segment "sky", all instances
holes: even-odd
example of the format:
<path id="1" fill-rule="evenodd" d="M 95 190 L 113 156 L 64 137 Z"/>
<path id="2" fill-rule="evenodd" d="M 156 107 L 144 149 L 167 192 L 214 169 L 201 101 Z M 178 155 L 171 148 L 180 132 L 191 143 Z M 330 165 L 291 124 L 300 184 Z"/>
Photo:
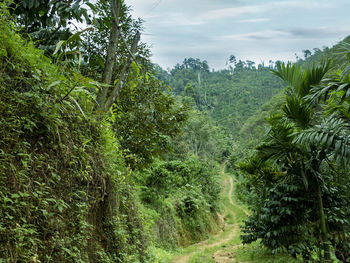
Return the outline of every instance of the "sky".
<path id="1" fill-rule="evenodd" d="M 150 45 L 153 56 L 151 60 L 166 69 L 171 68 L 177 63 L 181 63 L 186 58 L 191 57 L 206 60 L 211 68 L 220 69 L 227 67 L 226 63 L 230 55 L 234 55 L 237 59 L 254 61 L 258 64 L 264 62 L 266 66 L 270 60 L 295 61 L 295 54 L 303 56 L 302 50 L 332 46 L 350 34 L 350 0 L 198 0 L 125 0 L 132 8 L 132 14 L 134 18 L 140 18 L 144 19 L 142 41 Z"/>

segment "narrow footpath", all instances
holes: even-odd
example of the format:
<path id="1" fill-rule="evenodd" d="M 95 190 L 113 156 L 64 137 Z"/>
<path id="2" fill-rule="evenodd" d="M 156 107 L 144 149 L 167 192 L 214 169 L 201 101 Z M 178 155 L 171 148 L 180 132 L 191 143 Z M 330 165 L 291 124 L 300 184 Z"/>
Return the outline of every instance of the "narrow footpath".
<path id="1" fill-rule="evenodd" d="M 237 217 L 237 210 L 249 215 L 248 211 L 241 207 L 233 201 L 232 196 L 234 186 L 233 177 L 225 175 L 224 170 L 225 166 L 223 164 L 222 173 L 224 198 L 228 198 L 224 200 L 225 214 L 220 216 L 222 218 L 232 218 L 224 223 L 223 231 L 212 237 L 206 240 L 186 248 L 189 252 L 179 256 L 172 261 L 172 263 L 186 263 L 191 262 L 191 258 L 194 258 L 199 255 L 205 258 L 211 258 L 211 262 L 221 263 L 236 262 L 233 252 L 225 252 L 229 246 L 233 250 L 238 247 L 242 246 L 239 239 L 240 234 L 239 229 L 240 220 Z"/>

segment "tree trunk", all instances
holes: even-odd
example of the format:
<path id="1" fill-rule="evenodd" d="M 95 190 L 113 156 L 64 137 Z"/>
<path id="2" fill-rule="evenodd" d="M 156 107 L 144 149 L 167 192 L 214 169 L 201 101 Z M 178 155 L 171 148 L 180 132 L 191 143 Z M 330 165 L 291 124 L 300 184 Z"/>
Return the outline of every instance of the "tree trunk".
<path id="1" fill-rule="evenodd" d="M 104 69 L 102 82 L 109 85 L 111 84 L 113 69 L 115 63 L 116 57 L 117 44 L 120 32 L 119 27 L 119 22 L 120 4 L 119 0 L 111 0 L 111 6 L 113 19 L 111 24 L 111 28 L 110 35 Z M 100 91 L 97 97 L 97 101 L 100 109 L 104 106 L 108 94 L 109 88 L 104 86 Z"/>
<path id="2" fill-rule="evenodd" d="M 323 245 L 324 253 L 324 262 L 327 263 L 331 263 L 330 250 L 330 246 L 328 240 L 328 234 L 326 225 L 326 221 L 324 211 L 322 196 L 320 183 L 318 183 L 317 190 L 318 203 L 319 211 L 320 222 L 321 236 Z"/>
<path id="3" fill-rule="evenodd" d="M 198 87 L 200 87 L 201 83 L 201 73 L 199 68 L 197 75 L 198 77 Z"/>
<path id="4" fill-rule="evenodd" d="M 107 100 L 106 101 L 102 106 L 105 111 L 108 111 L 111 106 L 112 106 L 116 99 L 119 95 L 120 91 L 121 91 L 126 80 L 127 79 L 131 64 L 134 58 L 133 58 L 137 51 L 138 42 L 140 41 L 140 33 L 141 32 L 137 31 L 133 39 L 132 47 L 131 47 L 129 56 L 128 57 L 127 61 L 123 68 L 121 72 L 120 77 L 114 88 L 108 96 Z"/>

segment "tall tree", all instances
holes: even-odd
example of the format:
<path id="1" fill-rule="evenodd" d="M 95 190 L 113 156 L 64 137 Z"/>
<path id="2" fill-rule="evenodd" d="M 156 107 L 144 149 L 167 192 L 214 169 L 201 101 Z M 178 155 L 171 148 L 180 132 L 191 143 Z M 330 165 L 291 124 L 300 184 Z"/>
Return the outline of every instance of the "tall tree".
<path id="1" fill-rule="evenodd" d="M 135 57 L 139 47 L 138 46 L 140 39 L 140 32 L 136 31 L 134 35 L 130 46 L 124 38 L 120 31 L 121 30 L 120 23 L 121 11 L 123 3 L 118 0 L 110 0 L 109 4 L 111 11 L 109 39 L 103 70 L 102 82 L 107 85 L 100 89 L 97 98 L 98 108 L 105 112 L 109 110 L 118 97 L 119 94 L 124 85 L 130 70 L 131 64 L 134 60 L 137 64 Z M 117 56 L 118 45 L 124 45 L 126 52 L 126 59 L 119 72 L 118 80 L 113 79 L 113 73 L 114 73 Z"/>
<path id="2" fill-rule="evenodd" d="M 290 85 L 286 99 L 286 103 L 283 105 L 282 109 L 286 118 L 292 122 L 295 126 L 294 134 L 301 132 L 310 127 L 314 124 L 317 108 L 309 104 L 305 99 L 306 96 L 310 94 L 313 85 L 317 85 L 321 83 L 330 66 L 330 62 L 326 62 L 318 66 L 314 66 L 310 69 L 303 70 L 301 67 L 295 64 L 277 64 L 277 70 L 271 71 Z M 327 226 L 324 210 L 322 191 L 323 177 L 321 167 L 327 156 L 324 149 L 320 149 L 315 145 L 309 145 L 306 149 L 301 145 L 296 144 L 302 150 L 298 152 L 303 154 L 305 159 L 302 161 L 301 176 L 305 177 L 306 184 L 309 184 L 309 180 L 314 185 L 317 196 L 316 202 L 319 210 L 319 220 L 321 236 L 323 243 L 325 262 L 331 262 L 329 242 Z M 259 150 L 263 152 L 267 150 L 272 150 L 268 145 L 264 150 L 264 145 Z M 294 154 L 293 152 L 289 152 L 289 154 Z"/>
<path id="3" fill-rule="evenodd" d="M 111 28 L 110 33 L 106 56 L 102 80 L 105 84 L 110 85 L 111 83 L 113 70 L 115 62 L 117 56 L 116 51 L 117 53 L 117 44 L 120 32 L 119 28 L 120 6 L 120 0 L 111 0 L 110 3 L 112 14 Z M 97 101 L 101 108 L 104 103 L 106 99 L 108 92 L 108 88 L 103 88 L 97 98 Z"/>
<path id="4" fill-rule="evenodd" d="M 287 87 L 285 103 L 282 107 L 283 114 L 271 121 L 272 128 L 266 139 L 261 145 L 257 147 L 257 157 L 263 161 L 269 161 L 275 164 L 280 169 L 281 173 L 279 176 L 286 178 L 300 178 L 304 183 L 306 189 L 310 188 L 313 193 L 313 201 L 318 212 L 319 229 L 323 246 L 325 262 L 331 262 L 329 238 L 329 232 L 327 226 L 327 220 L 325 216 L 324 201 L 324 195 L 323 191 L 326 187 L 324 183 L 329 174 L 325 174 L 323 167 L 327 164 L 328 151 L 323 147 L 319 147 L 320 142 L 316 142 L 307 144 L 300 143 L 299 136 L 319 122 L 319 108 L 317 104 L 311 104 L 307 101 L 307 97 L 311 92 L 312 87 L 321 83 L 330 67 L 330 63 L 326 62 L 318 66 L 314 66 L 310 69 L 302 69 L 299 65 L 288 63 L 287 65 L 283 64 L 277 64 L 277 69 L 272 72 L 290 85 Z"/>

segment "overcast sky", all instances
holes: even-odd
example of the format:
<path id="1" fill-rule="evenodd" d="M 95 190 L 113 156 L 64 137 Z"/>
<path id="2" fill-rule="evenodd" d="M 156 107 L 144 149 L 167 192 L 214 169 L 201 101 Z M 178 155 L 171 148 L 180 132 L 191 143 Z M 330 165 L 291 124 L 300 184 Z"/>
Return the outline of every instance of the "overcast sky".
<path id="1" fill-rule="evenodd" d="M 295 60 L 295 53 L 302 57 L 302 50 L 334 45 L 350 33 L 350 0 L 125 0 L 133 9 L 133 16 L 142 18 L 145 22 L 142 40 L 152 46 L 153 60 L 164 68 L 171 68 L 177 63 L 181 63 L 184 58 L 191 57 L 207 60 L 210 67 L 217 69 L 224 68 L 228 58 L 232 53 L 238 59 L 255 61 L 257 63 L 264 61 L 267 65 L 269 60 Z"/>

